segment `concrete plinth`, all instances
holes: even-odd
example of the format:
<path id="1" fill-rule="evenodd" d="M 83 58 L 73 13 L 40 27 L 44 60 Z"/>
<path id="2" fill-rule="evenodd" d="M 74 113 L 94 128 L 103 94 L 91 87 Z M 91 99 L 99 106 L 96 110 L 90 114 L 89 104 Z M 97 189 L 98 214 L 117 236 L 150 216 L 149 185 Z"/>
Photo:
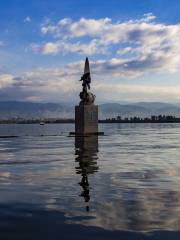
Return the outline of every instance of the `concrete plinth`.
<path id="1" fill-rule="evenodd" d="M 93 104 L 89 105 L 81 104 L 83 105 L 75 106 L 75 134 L 78 135 L 93 135 L 98 134 L 98 106 Z"/>

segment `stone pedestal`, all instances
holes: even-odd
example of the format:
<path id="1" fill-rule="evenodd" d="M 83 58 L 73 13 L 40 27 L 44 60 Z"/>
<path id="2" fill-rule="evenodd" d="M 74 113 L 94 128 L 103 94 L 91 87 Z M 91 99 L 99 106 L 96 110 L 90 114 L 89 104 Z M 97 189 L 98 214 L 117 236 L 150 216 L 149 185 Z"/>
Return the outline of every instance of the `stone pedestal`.
<path id="1" fill-rule="evenodd" d="M 80 102 L 78 106 L 75 106 L 75 132 L 70 132 L 70 135 L 80 136 L 99 135 L 104 135 L 104 133 L 102 132 L 98 132 L 98 106 L 94 105 L 95 99 L 95 95 L 91 92 L 89 91 L 90 89 L 91 78 L 90 73 L 89 62 L 88 58 L 86 58 L 84 70 L 84 73 L 80 80 L 81 82 L 82 80 L 82 90 L 79 95 L 80 97 Z"/>
<path id="2" fill-rule="evenodd" d="M 78 135 L 94 135 L 98 134 L 98 106 L 91 104 L 90 105 L 80 104 L 79 106 L 75 106 L 75 134 Z"/>

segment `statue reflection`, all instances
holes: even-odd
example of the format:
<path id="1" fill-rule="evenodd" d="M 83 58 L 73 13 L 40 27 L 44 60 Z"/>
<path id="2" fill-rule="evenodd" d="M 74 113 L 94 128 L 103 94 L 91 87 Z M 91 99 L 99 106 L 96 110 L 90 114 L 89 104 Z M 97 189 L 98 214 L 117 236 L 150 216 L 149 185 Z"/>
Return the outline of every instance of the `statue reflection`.
<path id="1" fill-rule="evenodd" d="M 97 159 L 98 159 L 97 155 L 98 149 L 98 136 L 92 136 L 82 137 L 76 136 L 75 139 L 76 159 L 75 159 L 78 164 L 76 167 L 76 173 L 81 175 L 82 176 L 81 180 L 79 184 L 82 188 L 82 192 L 81 192 L 80 196 L 83 197 L 85 202 L 87 203 L 86 210 L 89 211 L 89 207 L 88 203 L 90 200 L 90 186 L 88 178 L 89 174 L 93 174 L 98 171 Z"/>

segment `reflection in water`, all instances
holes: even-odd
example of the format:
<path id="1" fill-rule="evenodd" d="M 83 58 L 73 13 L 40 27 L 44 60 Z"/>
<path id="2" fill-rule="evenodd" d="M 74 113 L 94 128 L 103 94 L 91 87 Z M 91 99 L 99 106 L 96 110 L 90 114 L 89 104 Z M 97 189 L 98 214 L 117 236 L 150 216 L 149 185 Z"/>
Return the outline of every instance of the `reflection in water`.
<path id="1" fill-rule="evenodd" d="M 123 124 L 119 131 L 119 125 L 104 125 L 104 130 L 108 135 L 104 137 L 98 137 L 75 138 L 76 153 L 74 149 L 74 138 L 69 138 L 65 135 L 53 137 L 52 124 L 44 126 L 52 136 L 34 137 L 34 132 L 29 132 L 27 136 L 0 140 L 0 191 L 1 195 L 0 202 L 0 239 L 39 239 L 37 233 L 41 234 L 41 239 L 48 239 L 53 235 L 54 239 L 90 239 L 94 238 L 99 239 L 161 239 L 180 239 L 180 192 L 180 124 L 162 125 L 135 124 L 133 125 Z M 66 126 L 68 130 L 60 124 L 54 126 L 56 132 L 69 131 L 70 124 Z M 28 127 L 18 125 L 18 129 L 22 128 L 21 133 L 25 135 Z M 38 134 L 39 125 L 34 125 L 32 129 L 37 129 Z M 90 211 L 86 213 L 84 206 L 89 210 L 90 204 Z M 0 125 L 0 132 L 3 127 Z"/>
<path id="2" fill-rule="evenodd" d="M 75 147 L 76 151 L 75 153 L 76 157 L 75 161 L 79 164 L 76 168 L 76 173 L 82 175 L 81 182 L 78 184 L 82 187 L 82 191 L 80 196 L 83 197 L 85 202 L 88 203 L 90 200 L 90 185 L 88 179 L 88 175 L 98 171 L 97 161 L 98 143 L 98 136 L 96 136 L 80 137 L 76 136 L 75 141 Z M 89 205 L 87 205 L 85 210 L 89 211 Z"/>

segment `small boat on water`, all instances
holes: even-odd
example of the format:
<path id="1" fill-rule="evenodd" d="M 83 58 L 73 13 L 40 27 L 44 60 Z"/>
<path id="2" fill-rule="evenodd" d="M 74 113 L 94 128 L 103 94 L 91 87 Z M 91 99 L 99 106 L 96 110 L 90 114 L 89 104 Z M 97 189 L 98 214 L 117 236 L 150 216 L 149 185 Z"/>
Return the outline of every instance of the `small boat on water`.
<path id="1" fill-rule="evenodd" d="M 40 122 L 40 125 L 45 125 L 45 123 L 44 122 Z"/>

